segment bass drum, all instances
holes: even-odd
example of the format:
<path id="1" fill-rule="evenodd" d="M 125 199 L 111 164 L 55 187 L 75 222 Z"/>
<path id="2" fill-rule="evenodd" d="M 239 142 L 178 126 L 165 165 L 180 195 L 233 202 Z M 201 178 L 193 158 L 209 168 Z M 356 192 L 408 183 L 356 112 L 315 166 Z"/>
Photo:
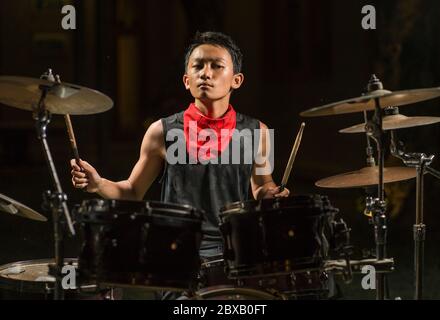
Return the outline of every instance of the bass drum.
<path id="1" fill-rule="evenodd" d="M 53 259 L 51 260 L 36 260 L 15 262 L 0 266 L 0 300 L 52 300 L 53 298 L 55 279 L 49 272 L 50 266 L 55 264 Z M 72 300 L 108 300 L 119 299 L 120 291 L 115 291 L 112 289 L 100 289 L 95 285 L 85 285 L 78 289 L 70 289 L 64 291 L 65 299 Z M 77 269 L 77 259 L 65 259 L 65 264 L 74 266 Z"/>
<path id="2" fill-rule="evenodd" d="M 275 300 L 279 298 L 269 293 L 263 291 L 257 290 L 250 288 L 239 288 L 232 286 L 216 286 L 212 287 L 208 287 L 197 291 L 192 299 L 199 300 L 199 299 L 204 300 Z"/>

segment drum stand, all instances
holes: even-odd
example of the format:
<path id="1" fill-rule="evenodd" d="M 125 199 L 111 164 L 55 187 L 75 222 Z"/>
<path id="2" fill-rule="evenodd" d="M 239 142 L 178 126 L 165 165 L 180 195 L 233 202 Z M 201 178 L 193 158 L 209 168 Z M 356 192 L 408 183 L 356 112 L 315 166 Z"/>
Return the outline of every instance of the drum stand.
<path id="1" fill-rule="evenodd" d="M 41 141 L 46 161 L 49 168 L 55 192 L 51 191 L 46 191 L 43 196 L 44 200 L 44 206 L 52 211 L 54 229 L 55 255 L 55 264 L 54 273 L 55 277 L 54 300 L 60 300 L 64 299 L 64 294 L 62 286 L 62 269 L 64 265 L 63 236 L 63 227 L 65 223 L 61 219 L 61 215 L 64 215 L 68 227 L 71 235 L 75 235 L 67 204 L 67 196 L 62 190 L 61 186 L 53 160 L 51 154 L 47 140 L 47 127 L 51 119 L 51 113 L 45 107 L 45 100 L 48 93 L 58 86 L 55 82 L 53 86 L 40 86 L 41 96 L 37 106 L 34 108 L 33 117 L 36 123 L 36 127 L 38 138 Z M 53 77 L 49 69 L 49 73 L 42 76 L 51 81 Z"/>
<path id="2" fill-rule="evenodd" d="M 375 100 L 375 112 L 373 118 L 366 123 L 366 134 L 376 142 L 378 153 L 379 182 L 378 185 L 378 197 L 367 203 L 367 210 L 369 209 L 372 214 L 372 219 L 374 226 L 376 250 L 376 259 L 379 261 L 386 259 L 387 254 L 386 249 L 387 238 L 386 211 L 386 204 L 384 200 L 384 180 L 383 178 L 385 145 L 383 129 L 382 127 L 383 111 L 380 105 L 380 101 L 377 97 Z M 378 273 L 376 276 L 376 296 L 377 300 L 385 300 L 385 295 L 386 279 L 384 273 Z M 374 74 L 370 80 L 368 86 L 368 93 L 378 90 L 383 90 L 383 86 L 379 79 Z"/>
<path id="3" fill-rule="evenodd" d="M 398 147 L 403 147 L 403 143 L 398 141 L 396 146 L 396 134 L 391 130 L 391 151 L 392 155 L 402 160 L 407 167 L 415 167 L 417 171 L 416 190 L 416 221 L 413 226 L 414 248 L 415 295 L 414 296 L 415 300 L 423 299 L 423 280 L 424 258 L 424 248 L 426 229 L 423 219 L 424 218 L 423 211 L 424 175 L 425 173 L 429 173 L 440 180 L 440 172 L 434 169 L 429 166 L 434 159 L 434 155 L 428 155 L 421 153 L 406 153 Z"/>

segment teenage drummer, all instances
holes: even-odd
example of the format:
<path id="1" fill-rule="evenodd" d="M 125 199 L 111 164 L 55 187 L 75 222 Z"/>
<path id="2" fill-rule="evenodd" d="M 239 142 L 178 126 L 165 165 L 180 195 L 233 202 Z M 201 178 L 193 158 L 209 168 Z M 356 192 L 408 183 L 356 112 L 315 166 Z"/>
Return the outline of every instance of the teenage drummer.
<path id="1" fill-rule="evenodd" d="M 157 177 L 162 173 L 162 184 L 161 201 L 165 202 L 191 205 L 206 212 L 206 221 L 202 226 L 204 237 L 201 245 L 200 256 L 207 257 L 222 253 L 222 238 L 218 227 L 220 209 L 227 204 L 250 199 L 249 188 L 254 199 L 281 197 L 289 196 L 289 190 L 278 187 L 272 179 L 271 142 L 270 130 L 263 122 L 238 112 L 230 103 L 231 93 L 240 88 L 244 80 L 241 51 L 229 36 L 215 31 L 196 34 L 185 55 L 185 72 L 183 76 L 183 84 L 195 100 L 185 110 L 157 121 L 151 125 L 145 134 L 140 151 L 140 156 L 127 180 L 116 182 L 101 177 L 97 170 L 87 162 L 81 160 L 78 165 L 75 160 L 71 160 L 73 185 L 90 193 L 96 193 L 106 199 L 141 200 Z"/>

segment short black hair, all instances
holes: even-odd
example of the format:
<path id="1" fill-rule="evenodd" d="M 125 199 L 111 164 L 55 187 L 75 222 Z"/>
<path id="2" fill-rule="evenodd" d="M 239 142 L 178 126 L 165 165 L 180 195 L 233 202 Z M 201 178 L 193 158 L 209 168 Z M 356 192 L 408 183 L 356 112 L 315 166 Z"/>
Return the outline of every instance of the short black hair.
<path id="1" fill-rule="evenodd" d="M 231 37 L 219 32 L 215 32 L 210 31 L 206 32 L 197 32 L 191 42 L 186 51 L 185 58 L 185 70 L 186 72 L 189 61 L 189 59 L 192 53 L 198 46 L 206 44 L 212 45 L 220 47 L 227 49 L 232 58 L 234 74 L 240 73 L 242 68 L 243 56 L 240 49 L 232 39 Z"/>

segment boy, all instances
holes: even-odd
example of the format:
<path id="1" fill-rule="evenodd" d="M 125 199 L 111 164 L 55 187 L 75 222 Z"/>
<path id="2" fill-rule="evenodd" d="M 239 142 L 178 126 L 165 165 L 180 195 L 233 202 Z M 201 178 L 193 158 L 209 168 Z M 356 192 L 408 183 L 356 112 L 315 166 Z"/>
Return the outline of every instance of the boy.
<path id="1" fill-rule="evenodd" d="M 161 200 L 165 202 L 185 204 L 204 210 L 207 221 L 202 225 L 203 235 L 200 254 L 204 258 L 222 253 L 222 238 L 218 227 L 220 208 L 230 203 L 248 200 L 249 184 L 255 199 L 279 197 L 286 197 L 290 194 L 288 189 L 281 190 L 273 181 L 268 157 L 270 146 L 269 130 L 262 122 L 236 112 L 230 103 L 230 97 L 233 91 L 239 89 L 245 77 L 241 72 L 242 54 L 231 38 L 221 33 L 213 32 L 197 33 L 185 56 L 185 73 L 183 77 L 185 87 L 195 99 L 186 110 L 153 123 L 146 132 L 142 143 L 139 159 L 127 180 L 115 182 L 102 178 L 89 163 L 82 161 L 78 164 L 71 159 L 73 185 L 77 188 L 85 189 L 91 193 L 97 193 L 106 199 L 142 200 L 146 192 L 163 170 Z M 257 144 L 256 152 L 250 152 L 241 144 L 238 149 L 233 147 L 235 134 L 246 130 L 259 133 L 252 136 L 252 145 Z M 176 146 L 180 153 L 180 162 L 170 161 Z M 250 157 L 253 161 L 247 162 L 242 160 Z M 242 161 L 233 161 L 234 156 Z M 173 136 L 178 141 L 170 141 Z M 180 139 L 177 133 L 181 132 Z M 208 135 L 209 139 L 202 137 Z"/>

